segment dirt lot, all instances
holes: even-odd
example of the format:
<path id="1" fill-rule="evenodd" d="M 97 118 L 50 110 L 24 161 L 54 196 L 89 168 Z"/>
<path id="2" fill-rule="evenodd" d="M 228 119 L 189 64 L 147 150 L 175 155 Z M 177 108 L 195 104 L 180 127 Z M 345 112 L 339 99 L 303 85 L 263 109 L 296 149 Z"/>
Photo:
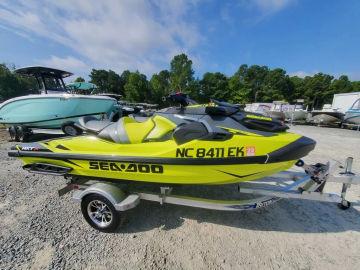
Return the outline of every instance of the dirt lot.
<path id="1" fill-rule="evenodd" d="M 79 206 L 71 200 L 71 194 L 61 198 L 57 197 L 57 190 L 65 184 L 65 180 L 59 177 L 32 175 L 22 170 L 20 162 L 7 156 L 7 150 L 13 144 L 6 141 L 6 135 L 2 131 L 0 150 L 0 269 L 239 269 L 243 267 L 250 269 L 360 269 L 360 186 L 353 186 L 349 193 L 349 199 L 355 202 L 354 207 L 346 211 L 342 211 L 333 204 L 307 201 L 283 200 L 264 209 L 249 212 L 229 213 L 167 205 L 161 207 L 157 204 L 144 202 L 138 207 L 127 214 L 127 220 L 123 228 L 114 234 L 99 233 L 88 226 L 81 216 Z M 347 130 L 301 126 L 294 126 L 292 131 L 306 135 L 318 141 L 317 148 L 305 160 L 309 162 L 324 162 L 330 159 L 343 161 L 348 155 L 355 158 L 354 169 L 360 171 L 360 132 Z M 337 188 L 338 184 L 333 184 L 330 189 Z"/>

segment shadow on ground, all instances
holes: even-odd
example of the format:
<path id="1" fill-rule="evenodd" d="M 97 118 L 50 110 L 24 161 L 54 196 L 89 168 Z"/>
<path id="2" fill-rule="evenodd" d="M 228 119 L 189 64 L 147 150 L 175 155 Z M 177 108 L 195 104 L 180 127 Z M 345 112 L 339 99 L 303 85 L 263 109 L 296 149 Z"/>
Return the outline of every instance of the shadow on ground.
<path id="1" fill-rule="evenodd" d="M 164 230 L 171 230 L 182 226 L 186 219 L 194 220 L 198 223 L 206 223 L 215 224 L 237 228 L 261 231 L 272 231 L 296 233 L 322 233 L 352 231 L 360 231 L 360 214 L 358 210 L 353 208 L 344 211 L 338 208 L 336 204 L 307 201 L 293 200 L 282 200 L 266 208 L 236 212 L 227 212 L 172 205 L 166 205 L 160 206 L 155 203 L 143 202 L 136 208 L 127 212 L 124 224 L 118 231 L 118 233 L 132 233 L 150 230 L 154 228 L 161 228 Z"/>

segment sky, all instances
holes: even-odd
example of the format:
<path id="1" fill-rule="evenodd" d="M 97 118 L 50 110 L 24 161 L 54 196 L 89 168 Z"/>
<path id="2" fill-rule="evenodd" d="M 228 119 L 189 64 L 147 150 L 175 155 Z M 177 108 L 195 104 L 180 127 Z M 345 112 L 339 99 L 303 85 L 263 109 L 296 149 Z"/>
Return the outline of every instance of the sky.
<path id="1" fill-rule="evenodd" d="M 353 80 L 360 80 L 360 1 L 354 0 L 341 1 L 335 0 L 203 0 L 101 0 L 61 0 L 57 1 L 43 0 L 0 0 L 0 62 L 14 64 L 18 67 L 34 65 L 42 65 L 66 70 L 87 78 L 92 68 L 101 69 L 112 69 L 119 73 L 126 69 L 138 70 L 148 76 L 168 68 L 173 55 L 185 53 L 192 59 L 196 77 L 201 77 L 203 73 L 219 71 L 231 76 L 241 64 L 249 64 L 266 65 L 272 68 L 283 67 L 289 74 L 302 77 L 320 72 L 328 73 L 337 77 L 344 74 Z"/>

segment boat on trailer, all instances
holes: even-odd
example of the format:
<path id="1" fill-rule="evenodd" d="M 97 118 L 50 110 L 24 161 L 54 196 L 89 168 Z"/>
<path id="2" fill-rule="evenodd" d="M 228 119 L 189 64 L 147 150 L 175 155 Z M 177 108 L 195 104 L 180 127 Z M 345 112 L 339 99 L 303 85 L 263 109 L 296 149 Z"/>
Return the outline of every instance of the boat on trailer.
<path id="1" fill-rule="evenodd" d="M 311 113 L 310 123 L 311 122 L 315 123 L 313 124 L 328 126 L 339 126 L 343 120 L 344 114 L 340 111 L 334 108 L 332 108 L 331 104 L 324 104 L 322 110 L 313 110 Z"/>
<path id="2" fill-rule="evenodd" d="M 293 105 L 289 105 L 287 110 L 285 112 L 284 110 L 286 120 L 289 122 L 293 123 L 294 122 L 305 122 L 308 113 L 306 108 L 305 110 L 304 108 L 304 99 L 297 99 Z"/>
<path id="3" fill-rule="evenodd" d="M 39 89 L 39 94 L 33 94 L 10 99 L 0 104 L 0 123 L 5 125 L 8 128 L 11 139 L 18 141 L 24 141 L 34 133 L 43 133 L 77 135 L 83 131 L 75 126 L 79 118 L 90 115 L 99 119 L 110 118 L 119 111 L 119 107 L 115 99 L 109 97 L 101 96 L 85 95 L 75 94 L 65 86 L 63 79 L 74 74 L 66 71 L 44 67 L 27 67 L 15 70 L 16 73 L 23 76 L 35 77 L 37 81 Z"/>

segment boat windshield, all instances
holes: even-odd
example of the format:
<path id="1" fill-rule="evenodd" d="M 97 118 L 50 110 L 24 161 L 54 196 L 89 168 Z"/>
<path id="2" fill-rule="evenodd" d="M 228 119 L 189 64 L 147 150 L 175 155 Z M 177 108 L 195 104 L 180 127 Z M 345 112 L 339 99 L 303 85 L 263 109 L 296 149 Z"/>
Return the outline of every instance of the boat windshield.
<path id="1" fill-rule="evenodd" d="M 350 108 L 356 110 L 360 110 L 360 99 L 359 99 L 353 104 L 354 105 Z"/>
<path id="2" fill-rule="evenodd" d="M 65 92 L 66 90 L 66 89 L 63 84 L 62 80 L 60 78 L 48 76 L 44 76 L 43 78 L 46 90 L 59 91 Z"/>

